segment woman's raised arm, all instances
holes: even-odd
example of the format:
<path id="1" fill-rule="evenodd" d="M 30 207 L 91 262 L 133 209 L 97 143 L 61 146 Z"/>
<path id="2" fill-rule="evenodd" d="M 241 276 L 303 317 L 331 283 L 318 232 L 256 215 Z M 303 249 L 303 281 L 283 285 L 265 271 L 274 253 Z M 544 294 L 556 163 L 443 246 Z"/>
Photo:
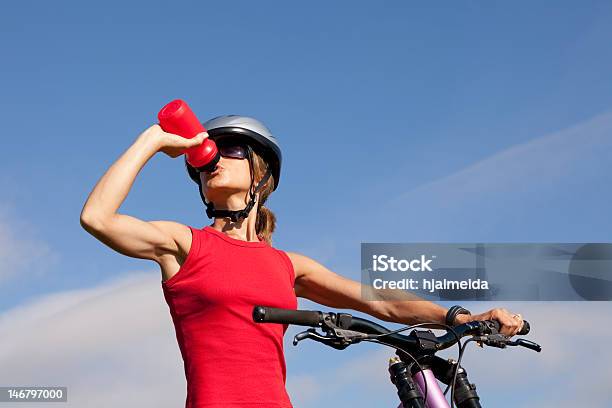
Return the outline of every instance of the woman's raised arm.
<path id="1" fill-rule="evenodd" d="M 134 217 L 117 213 L 119 208 L 127 196 L 137 175 L 147 162 L 156 152 L 161 151 L 172 157 L 177 157 L 187 148 L 201 144 L 208 135 L 204 133 L 190 139 L 164 132 L 159 125 L 155 124 L 144 131 L 136 140 L 107 171 L 98 182 L 90 194 L 81 212 L 80 221 L 83 228 L 102 242 L 116 251 L 128 256 L 159 261 L 161 256 L 169 254 L 178 255 L 180 250 L 176 242 L 179 236 L 190 232 L 187 227 L 181 224 L 169 221 L 144 221 Z"/>

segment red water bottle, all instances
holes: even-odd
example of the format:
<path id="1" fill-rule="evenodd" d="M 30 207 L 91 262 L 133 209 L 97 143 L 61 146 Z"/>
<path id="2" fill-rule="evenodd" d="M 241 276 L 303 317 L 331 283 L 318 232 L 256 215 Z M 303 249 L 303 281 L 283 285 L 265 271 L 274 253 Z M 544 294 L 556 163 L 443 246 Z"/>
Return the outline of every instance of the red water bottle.
<path id="1" fill-rule="evenodd" d="M 165 105 L 158 113 L 159 126 L 166 132 L 175 134 L 190 139 L 198 134 L 206 131 L 186 102 L 180 99 L 176 99 Z M 187 161 L 190 165 L 200 171 L 210 172 L 214 170 L 219 160 L 220 156 L 216 145 L 213 140 L 208 138 L 200 145 L 192 147 L 185 150 Z"/>

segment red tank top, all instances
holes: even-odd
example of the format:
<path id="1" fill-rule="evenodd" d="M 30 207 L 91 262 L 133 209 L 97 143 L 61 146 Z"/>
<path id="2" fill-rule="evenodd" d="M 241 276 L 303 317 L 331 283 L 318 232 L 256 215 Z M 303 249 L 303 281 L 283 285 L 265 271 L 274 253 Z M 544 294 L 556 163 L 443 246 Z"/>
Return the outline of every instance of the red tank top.
<path id="1" fill-rule="evenodd" d="M 283 337 L 288 325 L 254 322 L 252 318 L 253 305 L 261 305 L 297 309 L 297 300 L 293 289 L 295 278 L 293 267 L 286 253 L 269 245 L 265 241 L 249 242 L 232 238 L 209 226 L 197 230 L 190 226 L 192 242 L 188 255 L 177 273 L 167 280 L 161 282 L 165 299 L 169 307 L 183 361 L 187 385 L 186 408 L 217 408 L 240 407 L 293 408 L 285 388 L 286 370 L 283 348 Z"/>

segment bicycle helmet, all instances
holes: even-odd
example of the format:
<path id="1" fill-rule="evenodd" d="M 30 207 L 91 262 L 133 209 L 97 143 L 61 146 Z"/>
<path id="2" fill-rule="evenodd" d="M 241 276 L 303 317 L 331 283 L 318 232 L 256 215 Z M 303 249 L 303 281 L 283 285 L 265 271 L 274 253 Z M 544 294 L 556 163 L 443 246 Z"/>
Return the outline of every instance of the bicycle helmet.
<path id="1" fill-rule="evenodd" d="M 255 195 L 272 175 L 274 179 L 273 192 L 278 187 L 282 158 L 280 147 L 276 139 L 265 125 L 259 121 L 251 117 L 236 115 L 222 115 L 209 120 L 203 124 L 211 140 L 217 142 L 231 138 L 245 143 L 250 148 L 248 157 L 251 171 L 251 189 L 254 181 L 251 149 L 261 155 L 268 165 L 268 169 L 254 191 L 249 190 L 251 200 L 243 210 L 215 210 L 213 202 L 207 202 L 203 194 L 199 172 L 187 162 L 185 156 L 185 164 L 190 178 L 198 184 L 200 195 L 207 208 L 206 213 L 208 218 L 219 217 L 229 217 L 234 222 L 246 217 L 255 203 Z"/>

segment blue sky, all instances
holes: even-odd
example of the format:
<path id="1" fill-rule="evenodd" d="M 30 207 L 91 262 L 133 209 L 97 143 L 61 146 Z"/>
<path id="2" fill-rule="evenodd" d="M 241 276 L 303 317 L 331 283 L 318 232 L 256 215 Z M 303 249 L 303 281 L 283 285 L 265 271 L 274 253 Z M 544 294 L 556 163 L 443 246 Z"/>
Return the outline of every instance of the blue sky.
<path id="1" fill-rule="evenodd" d="M 94 3 L 7 2 L 0 17 L 2 148 L 0 152 L 0 328 L 13 342 L 13 354 L 0 354 L 0 362 L 16 368 L 0 373 L 0 383 L 46 381 L 70 384 L 74 396 L 98 384 L 139 384 L 152 359 L 172 373 L 142 382 L 143 389 L 171 387 L 174 396 L 166 403 L 180 405 L 184 385 L 171 325 L 159 286 L 159 270 L 152 262 L 124 257 L 102 245 L 80 228 L 78 216 L 89 192 L 104 172 L 145 128 L 156 122 L 157 111 L 171 99 L 184 98 L 201 119 L 232 113 L 253 116 L 265 122 L 281 142 L 284 158 L 280 187 L 267 202 L 279 219 L 273 245 L 286 250 L 302 252 L 348 278 L 358 279 L 360 242 L 478 241 L 491 242 L 611 242 L 612 221 L 609 216 L 612 140 L 612 6 L 607 2 L 506 3 L 469 1 L 426 5 L 404 2 L 312 2 L 305 4 L 246 2 L 218 3 L 114 2 Z M 578 378 L 557 372 L 568 355 L 580 361 L 569 340 L 558 340 L 569 322 L 583 327 L 583 316 L 609 316 L 610 303 L 542 304 L 508 305 L 534 320 L 534 339 L 550 339 L 550 357 L 512 350 L 506 354 L 478 350 L 466 367 L 482 367 L 470 377 L 479 387 L 483 400 L 496 400 L 495 407 L 536 406 L 527 400 L 513 400 L 515 383 L 554 406 L 562 406 L 555 390 L 562 386 L 580 401 L 584 395 L 598 395 L 594 407 L 612 403 L 602 387 L 589 390 Z M 381 358 L 373 344 L 340 353 L 307 343 L 293 348 L 287 335 L 288 388 L 297 407 L 317 407 L 324 401 L 352 407 L 391 406 L 397 400 L 384 371 L 368 368 Z M 168 219 L 200 227 L 208 224 L 196 187 L 186 176 L 181 160 L 157 154 L 141 172 L 120 211 L 146 220 Z M 537 380 L 509 377 L 502 387 L 487 374 L 485 362 L 493 360 L 541 374 Z M 76 355 L 53 336 L 51 323 L 63 325 L 71 338 L 89 346 Z M 32 338 L 43 341 L 70 362 L 61 373 Z M 592 363 L 610 380 L 610 354 L 603 351 Z M 343 372 L 323 380 L 315 379 L 325 362 Z M 119 328 L 121 342 L 103 336 L 105 324 Z M 82 322 L 99 327 L 96 336 L 81 333 Z M 482 311 L 497 305 L 474 304 L 471 309 Z M 98 374 L 87 382 L 78 379 L 93 370 Z M 142 352 L 129 360 L 131 344 Z M 28 350 L 46 355 L 46 359 L 35 360 Z M 134 308 L 133 293 L 142 301 Z M 356 379 L 345 372 L 364 373 Z"/>

